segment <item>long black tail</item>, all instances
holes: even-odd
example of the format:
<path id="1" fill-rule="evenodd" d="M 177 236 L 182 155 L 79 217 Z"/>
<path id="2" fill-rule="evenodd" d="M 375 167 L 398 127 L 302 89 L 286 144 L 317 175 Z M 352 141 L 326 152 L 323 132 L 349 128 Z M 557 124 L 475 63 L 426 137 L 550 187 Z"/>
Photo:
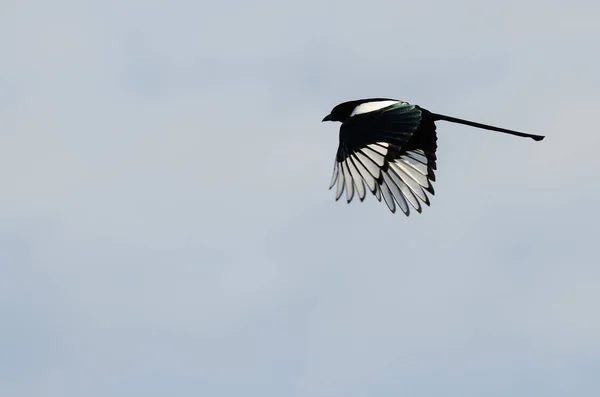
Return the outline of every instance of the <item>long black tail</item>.
<path id="1" fill-rule="evenodd" d="M 544 140 L 545 136 L 536 135 L 524 133 L 506 129 L 483 124 L 461 119 L 443 115 L 432 113 L 434 120 L 441 120 L 456 123 L 462 124 L 474 127 L 505 133 L 517 136 L 531 138 L 536 141 Z"/>

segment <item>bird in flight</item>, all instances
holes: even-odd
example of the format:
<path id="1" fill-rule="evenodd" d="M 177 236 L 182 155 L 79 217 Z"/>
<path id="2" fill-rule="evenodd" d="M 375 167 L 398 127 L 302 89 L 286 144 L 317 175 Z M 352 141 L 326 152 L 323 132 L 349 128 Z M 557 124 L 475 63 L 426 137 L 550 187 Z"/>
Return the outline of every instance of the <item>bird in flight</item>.
<path id="1" fill-rule="evenodd" d="M 405 215 L 409 216 L 411 205 L 418 213 L 422 211 L 421 202 L 429 206 L 430 202 L 427 193 L 434 195 L 433 183 L 435 179 L 437 139 L 435 121 L 452 122 L 541 141 L 545 137 L 515 131 L 433 113 L 416 105 L 400 100 L 385 98 L 371 98 L 344 102 L 334 107 L 330 113 L 322 121 L 341 121 L 339 141 L 330 188 L 336 187 L 336 201 L 339 200 L 345 190 L 348 204 L 356 193 L 360 201 L 364 201 L 368 188 L 379 202 L 382 198 L 393 214 L 399 207 Z"/>

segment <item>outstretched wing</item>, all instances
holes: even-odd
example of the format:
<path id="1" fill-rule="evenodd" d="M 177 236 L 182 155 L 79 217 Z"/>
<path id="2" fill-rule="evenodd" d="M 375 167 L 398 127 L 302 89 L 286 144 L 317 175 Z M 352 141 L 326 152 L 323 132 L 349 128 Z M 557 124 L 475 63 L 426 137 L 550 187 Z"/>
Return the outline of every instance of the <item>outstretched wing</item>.
<path id="1" fill-rule="evenodd" d="M 410 212 L 409 204 L 418 212 L 422 211 L 421 202 L 431 205 L 426 193 L 435 194 L 431 182 L 435 181 L 437 139 L 434 122 L 429 112 L 417 106 L 402 102 L 398 102 L 376 112 L 354 115 L 343 123 L 340 130 L 340 142 L 337 153 L 330 189 L 336 186 L 336 202 L 346 190 L 347 202 L 351 201 L 356 193 L 361 201 L 365 199 L 367 187 L 380 202 L 382 198 L 393 213 L 398 206 L 407 217 Z"/>

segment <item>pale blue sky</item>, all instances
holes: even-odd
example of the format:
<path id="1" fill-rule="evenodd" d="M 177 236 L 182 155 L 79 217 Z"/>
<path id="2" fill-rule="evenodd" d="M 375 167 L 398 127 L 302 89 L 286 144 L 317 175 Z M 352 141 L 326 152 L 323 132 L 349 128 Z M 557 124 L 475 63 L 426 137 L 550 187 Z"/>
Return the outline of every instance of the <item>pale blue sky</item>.
<path id="1" fill-rule="evenodd" d="M 233 1 L 222 3 L 153 0 L 69 1 L 14 1 L 0 2 L 0 182 L 0 395 L 13 397 L 148 396 L 459 396 L 600 396 L 600 260 L 598 252 L 600 188 L 598 182 L 600 136 L 596 118 L 600 104 L 599 2 L 504 1 L 330 2 Z M 371 196 L 363 203 L 336 203 L 329 185 L 340 125 L 319 122 L 339 101 L 383 95 L 409 101 L 437 112 L 548 136 L 543 143 L 439 122 L 436 194 L 422 215 L 393 215 Z"/>

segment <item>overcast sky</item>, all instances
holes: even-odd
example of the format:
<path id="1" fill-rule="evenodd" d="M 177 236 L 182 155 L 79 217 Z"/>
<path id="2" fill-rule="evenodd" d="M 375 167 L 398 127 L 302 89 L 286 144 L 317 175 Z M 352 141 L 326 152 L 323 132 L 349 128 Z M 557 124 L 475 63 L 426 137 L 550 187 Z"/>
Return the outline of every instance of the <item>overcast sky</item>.
<path id="1" fill-rule="evenodd" d="M 178 396 L 342 397 L 367 396 L 600 396 L 600 336 L 599 171 L 600 3 L 596 1 L 353 1 L 229 1 L 225 2 L 146 0 L 8 0 L 0 3 L 0 313 L 0 395 L 13 397 Z M 403 99 L 436 112 L 548 136 L 541 142 L 438 122 L 438 169 L 432 205 L 420 214 L 394 215 L 371 195 L 362 203 L 335 202 L 329 186 L 340 125 L 320 121 L 339 102 L 375 95 Z"/>

